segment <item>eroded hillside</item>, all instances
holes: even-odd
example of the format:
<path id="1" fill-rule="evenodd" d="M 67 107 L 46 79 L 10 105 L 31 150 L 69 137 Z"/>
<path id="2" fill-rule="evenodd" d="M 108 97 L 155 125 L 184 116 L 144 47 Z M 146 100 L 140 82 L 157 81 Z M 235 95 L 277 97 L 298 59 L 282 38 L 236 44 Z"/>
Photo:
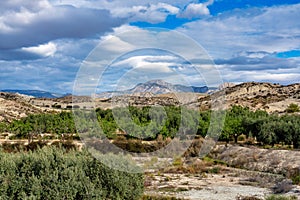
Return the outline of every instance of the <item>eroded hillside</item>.
<path id="1" fill-rule="evenodd" d="M 23 117 L 25 117 L 30 114 L 39 113 L 45 112 L 45 109 L 43 108 L 32 105 L 29 101 L 31 97 L 23 95 L 15 94 L 10 93 L 0 92 L 0 121 L 5 121 L 9 122 L 13 120 L 14 119 L 19 119 Z"/>
<path id="2" fill-rule="evenodd" d="M 199 102 L 198 106 L 204 109 L 208 109 L 211 105 L 211 100 L 215 100 L 221 97 L 224 97 L 227 107 L 234 105 L 239 105 L 246 106 L 253 110 L 262 109 L 268 112 L 284 112 L 288 105 L 292 103 L 300 104 L 300 83 L 285 86 L 277 84 L 266 83 L 248 82 L 249 83 L 244 83 L 230 87 L 225 88 L 221 91 L 219 91 L 207 97 L 199 98 Z"/>

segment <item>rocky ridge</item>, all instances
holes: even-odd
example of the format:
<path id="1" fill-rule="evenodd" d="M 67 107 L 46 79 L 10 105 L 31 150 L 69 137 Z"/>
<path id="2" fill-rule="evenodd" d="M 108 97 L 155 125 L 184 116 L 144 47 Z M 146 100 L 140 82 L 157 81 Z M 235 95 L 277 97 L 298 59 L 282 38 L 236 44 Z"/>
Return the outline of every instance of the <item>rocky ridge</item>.
<path id="1" fill-rule="evenodd" d="M 275 112 L 283 112 L 291 102 L 300 105 L 300 83 L 297 83 L 289 85 L 283 85 L 268 83 L 248 82 L 244 83 L 230 87 L 228 87 L 209 96 L 199 98 L 198 103 L 194 105 L 203 109 L 210 109 L 212 101 L 216 101 L 224 97 L 224 102 L 226 103 L 226 107 L 229 107 L 233 105 L 239 105 L 243 106 L 248 107 L 253 110 L 263 109 L 270 113 Z"/>

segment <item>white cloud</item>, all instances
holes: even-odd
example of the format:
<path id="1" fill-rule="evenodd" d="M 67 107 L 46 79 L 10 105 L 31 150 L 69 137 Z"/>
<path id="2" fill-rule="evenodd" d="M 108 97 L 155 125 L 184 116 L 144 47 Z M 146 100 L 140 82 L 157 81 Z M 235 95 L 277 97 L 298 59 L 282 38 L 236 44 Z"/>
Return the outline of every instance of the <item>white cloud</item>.
<path id="1" fill-rule="evenodd" d="M 243 52 L 239 52 L 235 55 L 237 56 L 241 56 L 251 58 L 265 58 L 263 57 L 268 56 L 271 54 L 263 51 L 253 52 L 245 51 L 241 51 Z"/>
<path id="2" fill-rule="evenodd" d="M 49 42 L 49 43 L 36 46 L 32 47 L 23 47 L 22 50 L 28 52 L 37 54 L 41 56 L 47 57 L 49 56 L 53 56 L 55 53 L 57 49 L 55 44 L 53 42 Z"/>
<path id="3" fill-rule="evenodd" d="M 21 26 L 28 24 L 30 24 L 35 17 L 36 15 L 37 14 L 24 8 L 19 9 L 21 10 L 15 11 L 11 10 L 11 11 L 4 14 L 0 16 L 0 33 L 8 34 L 13 32 L 16 31 L 16 27 Z"/>
<path id="4" fill-rule="evenodd" d="M 51 4 L 47 1 L 49 0 L 34 0 L 36 1 L 28 0 L 8 0 L 6 1 L 0 1 L 0 9 L 1 13 L 10 12 L 13 10 L 14 11 L 18 11 L 22 9 L 30 10 L 31 11 L 35 12 L 40 10 L 43 9 L 51 7 Z"/>
<path id="5" fill-rule="evenodd" d="M 253 52 L 262 51 L 270 53 L 286 51 L 299 48 L 300 44 L 300 39 L 296 39 L 300 37 L 300 24 L 298 19 L 300 18 L 300 12 L 296 12 L 300 10 L 300 4 L 291 5 L 277 6 L 266 8 L 251 8 L 243 10 L 236 10 L 216 16 L 212 16 L 208 19 L 204 19 L 185 24 L 184 26 L 178 29 L 181 32 L 185 33 L 193 38 L 207 49 L 210 54 L 217 58 L 228 58 L 237 52 L 248 51 Z"/>
<path id="6" fill-rule="evenodd" d="M 153 63 L 157 63 L 158 62 L 162 63 L 163 60 L 166 63 L 170 63 L 170 65 L 174 64 L 177 59 L 176 57 L 172 56 L 164 55 L 166 56 L 158 56 L 148 55 L 144 55 L 142 56 L 133 56 L 128 58 L 124 60 L 119 61 L 114 63 L 114 66 L 121 65 L 130 65 L 134 67 L 139 66 L 141 62 Z"/>
<path id="7" fill-rule="evenodd" d="M 101 45 L 103 49 L 106 49 L 107 51 L 116 52 L 127 52 L 133 50 L 134 50 L 134 46 L 131 44 L 122 40 L 119 38 L 115 36 L 111 36 L 106 38 L 108 39 L 106 40 L 104 40 Z M 117 46 L 113 46 L 116 44 L 117 44 Z"/>
<path id="8" fill-rule="evenodd" d="M 197 18 L 202 16 L 209 15 L 210 13 L 210 12 L 206 5 L 202 4 L 203 3 L 197 4 L 191 3 L 193 4 L 189 4 L 185 10 L 179 15 L 178 16 L 182 18 L 189 18 L 187 19 Z"/>
<path id="9" fill-rule="evenodd" d="M 191 39 L 175 31 L 170 31 L 162 30 L 156 31 L 152 29 L 147 30 L 129 26 L 124 26 L 119 28 L 115 28 L 115 36 L 108 35 L 102 38 L 100 45 L 92 52 L 84 63 L 82 70 L 83 78 L 88 76 L 98 79 L 101 74 L 101 90 L 107 85 L 114 85 L 120 80 L 123 86 L 134 85 L 140 82 L 144 82 L 148 80 L 158 79 L 162 79 L 173 82 L 179 81 L 185 79 L 195 85 L 200 84 L 190 81 L 201 80 L 201 86 L 205 82 L 203 77 L 208 78 L 207 82 L 209 86 L 220 84 L 220 77 L 206 53 Z M 92 79 L 78 79 L 79 82 L 86 83 Z M 187 64 L 187 60 L 194 64 L 194 66 Z M 192 75 L 194 79 L 188 79 Z M 91 88 L 86 88 L 87 92 Z M 207 66 L 211 63 L 212 66 Z M 123 48 L 124 46 L 129 48 Z M 111 66 L 111 62 L 114 62 Z"/>
<path id="10" fill-rule="evenodd" d="M 171 14 L 171 15 L 175 15 L 179 12 L 179 8 L 176 7 L 169 4 L 162 3 L 158 3 L 156 4 L 151 4 L 144 6 L 145 5 L 140 5 L 129 7 L 121 7 L 113 8 L 110 10 L 113 16 L 117 17 L 128 18 L 130 22 L 131 21 L 144 21 L 152 23 L 157 23 L 165 21 L 166 17 Z"/>
<path id="11" fill-rule="evenodd" d="M 277 74 L 271 73 L 265 72 L 267 73 L 259 74 L 255 74 L 251 77 L 255 80 L 264 81 L 280 82 L 284 82 L 288 80 L 289 81 L 295 81 L 300 80 L 300 74 L 298 73 L 289 73 Z"/>
<path id="12" fill-rule="evenodd" d="M 300 60 L 296 58 L 276 58 L 277 52 L 285 52 L 300 48 L 300 24 L 298 19 L 300 18 L 300 4 L 293 5 L 287 5 L 259 8 L 252 8 L 235 10 L 215 16 L 211 16 L 208 18 L 199 20 L 186 24 L 178 30 L 192 37 L 207 50 L 210 55 L 216 60 L 224 81 L 231 82 L 262 81 L 278 82 L 284 84 L 295 82 L 299 82 L 300 78 L 299 70 Z"/>
<path id="13" fill-rule="evenodd" d="M 210 15 L 210 10 L 209 12 L 208 6 L 213 4 L 214 1 L 212 0 L 207 1 L 209 2 L 203 3 L 192 3 L 187 6 L 182 13 L 178 14 L 178 17 L 191 19 L 196 18 L 202 17 L 203 16 Z"/>
<path id="14" fill-rule="evenodd" d="M 1 37 L 0 49 L 18 49 L 22 47 L 36 46 L 37 45 L 47 43 L 53 40 L 69 38 L 75 38 L 79 39 L 84 38 L 98 37 L 112 30 L 113 27 L 117 27 L 126 21 L 123 19 L 112 17 L 108 10 L 100 10 L 84 8 L 77 8 L 70 6 L 61 6 L 57 7 L 53 6 L 53 7 L 42 9 L 38 11 L 31 11 L 28 9 L 21 9 L 16 11 L 12 10 L 8 12 L 0 14 L 0 39 Z"/>
<path id="15" fill-rule="evenodd" d="M 157 56 L 145 55 L 143 56 L 133 56 L 123 60 L 113 63 L 112 67 L 117 67 L 128 66 L 142 70 L 145 72 L 147 71 L 149 73 L 153 72 L 160 73 L 169 73 L 173 72 L 171 68 L 169 67 L 179 65 L 179 63 L 175 61 L 179 59 L 173 56 Z"/>
<path id="16" fill-rule="evenodd" d="M 99 8 L 103 9 L 107 9 L 111 10 L 112 9 L 128 7 L 128 8 L 136 6 L 147 6 L 150 4 L 159 4 L 161 3 L 166 4 L 173 5 L 177 7 L 183 7 L 187 4 L 187 0 L 131 0 L 129 1 L 119 0 L 75 0 L 77 1 L 72 0 L 50 0 L 52 4 L 57 5 L 71 5 L 77 7 L 95 8 L 99 9 Z"/>
<path id="17" fill-rule="evenodd" d="M 259 82 L 270 82 L 284 84 L 289 84 L 297 82 L 299 82 L 300 78 L 300 76 L 299 72 L 300 68 L 299 65 L 294 68 L 290 68 L 286 69 L 285 68 L 277 69 L 271 69 L 265 68 L 265 70 L 263 65 L 260 70 L 251 69 L 250 65 L 248 70 L 240 70 L 236 69 L 232 70 L 231 66 L 225 65 L 219 65 L 217 66 L 219 69 L 224 82 L 232 82 L 237 83 L 254 81 Z"/>
<path id="18" fill-rule="evenodd" d="M 76 0 L 78 1 L 70 0 L 66 0 L 62 1 L 56 0 L 51 2 L 55 5 L 70 5 L 82 8 L 105 9 L 109 10 L 112 15 L 115 17 L 127 18 L 128 22 L 142 21 L 152 23 L 157 23 L 165 21 L 166 17 L 169 15 L 175 15 L 181 10 L 178 6 L 187 4 L 184 0 L 175 1 L 148 0 L 142 0 L 138 1 L 134 0 L 128 1 L 118 0 L 114 1 L 104 0 L 91 1 L 85 0 Z"/>

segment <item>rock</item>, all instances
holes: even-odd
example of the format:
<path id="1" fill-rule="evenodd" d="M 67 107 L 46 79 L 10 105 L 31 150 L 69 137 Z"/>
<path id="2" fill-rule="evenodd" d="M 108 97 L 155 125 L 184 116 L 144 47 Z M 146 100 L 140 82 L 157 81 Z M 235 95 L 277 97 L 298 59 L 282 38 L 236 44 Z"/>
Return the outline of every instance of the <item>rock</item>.
<path id="1" fill-rule="evenodd" d="M 294 188 L 292 181 L 288 179 L 284 179 L 283 181 L 279 182 L 272 188 L 274 193 L 276 194 L 281 193 L 286 193 L 290 191 Z"/>

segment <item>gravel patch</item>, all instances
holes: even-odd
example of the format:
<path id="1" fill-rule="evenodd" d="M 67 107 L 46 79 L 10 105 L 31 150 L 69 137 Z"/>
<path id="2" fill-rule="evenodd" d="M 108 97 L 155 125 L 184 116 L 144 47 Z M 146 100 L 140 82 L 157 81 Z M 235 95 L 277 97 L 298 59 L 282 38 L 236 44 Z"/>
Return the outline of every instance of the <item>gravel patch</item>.
<path id="1" fill-rule="evenodd" d="M 263 199 L 272 192 L 268 189 L 264 188 L 259 188 L 251 186 L 242 186 L 236 185 L 234 186 L 212 186 L 205 188 L 201 190 L 193 190 L 182 192 L 178 194 L 178 197 L 182 197 L 193 200 L 233 200 L 239 198 L 237 197 L 246 196 L 250 196 L 258 198 Z"/>

